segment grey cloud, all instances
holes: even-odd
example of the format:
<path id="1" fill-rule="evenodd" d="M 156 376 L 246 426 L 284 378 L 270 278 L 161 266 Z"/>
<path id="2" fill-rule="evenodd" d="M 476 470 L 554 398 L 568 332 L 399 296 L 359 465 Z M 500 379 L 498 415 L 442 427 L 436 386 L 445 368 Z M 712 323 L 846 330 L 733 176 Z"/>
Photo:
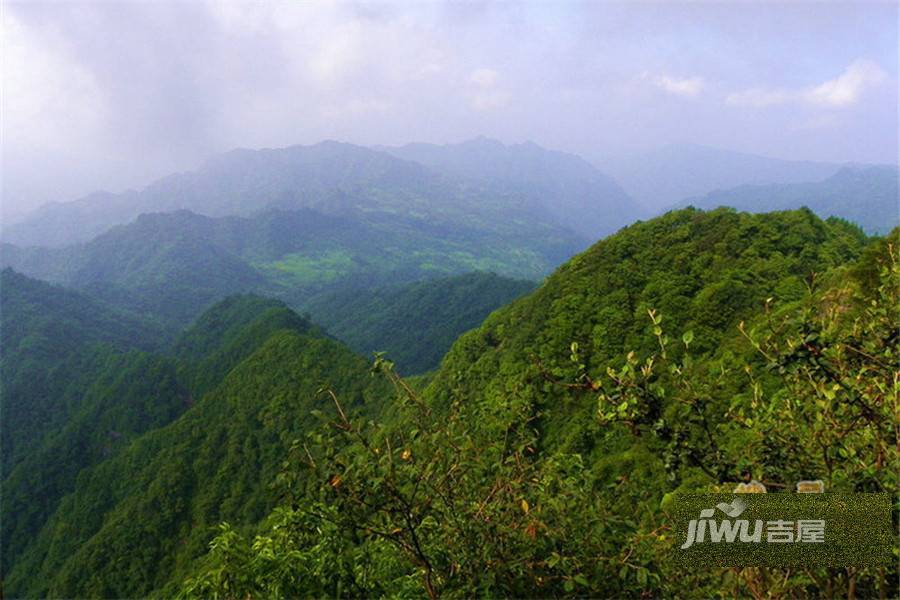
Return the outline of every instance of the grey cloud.
<path id="1" fill-rule="evenodd" d="M 414 140 L 448 142 L 483 134 L 514 142 L 527 140 L 597 159 L 675 142 L 695 142 L 796 159 L 885 161 L 897 158 L 896 76 L 897 8 L 891 5 L 731 5 L 603 3 L 266 3 L 7 3 L 3 30 L 16 46 L 4 54 L 3 214 L 20 212 L 50 200 L 67 200 L 100 188 L 115 189 L 142 185 L 155 176 L 195 166 L 210 154 L 236 147 L 278 146 L 334 138 L 365 144 L 398 144 Z M 794 90 L 831 80 L 859 58 L 875 65 L 893 85 L 873 86 L 829 119 L 803 103 L 774 103 L 765 111 L 725 103 L 729 95 L 748 90 Z M 839 101 L 843 89 L 820 92 Z"/>

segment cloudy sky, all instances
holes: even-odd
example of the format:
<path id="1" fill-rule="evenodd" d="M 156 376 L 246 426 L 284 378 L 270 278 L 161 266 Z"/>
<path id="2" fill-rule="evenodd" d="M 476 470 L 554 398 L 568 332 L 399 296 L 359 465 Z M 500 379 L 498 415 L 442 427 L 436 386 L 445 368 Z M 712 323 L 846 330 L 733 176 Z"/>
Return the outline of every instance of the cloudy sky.
<path id="1" fill-rule="evenodd" d="M 898 16 L 896 3 L 611 3 L 607 2 L 457 3 L 268 3 L 124 2 L 2 2 L 2 143 L 3 215 L 11 216 L 52 200 L 69 200 L 99 188 L 117 191 L 174 171 L 191 169 L 211 154 L 236 147 L 273 147 L 335 139 L 365 144 L 397 144 L 412 141 L 453 142 L 482 134 L 509 142 L 529 140 L 598 161 L 671 143 L 690 142 L 793 159 L 872 162 L 897 162 Z"/>

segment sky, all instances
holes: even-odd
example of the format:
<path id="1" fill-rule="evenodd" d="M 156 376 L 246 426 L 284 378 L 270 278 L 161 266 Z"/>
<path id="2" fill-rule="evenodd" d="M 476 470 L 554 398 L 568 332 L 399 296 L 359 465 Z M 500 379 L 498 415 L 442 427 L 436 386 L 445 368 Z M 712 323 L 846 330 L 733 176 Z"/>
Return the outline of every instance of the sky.
<path id="1" fill-rule="evenodd" d="M 415 141 L 449 143 L 483 135 L 511 143 L 530 140 L 547 147 L 577 153 L 597 163 L 675 143 L 695 143 L 789 159 L 897 163 L 898 144 L 898 9 L 896 3 L 649 2 L 399 2 L 395 3 L 241 2 L 2 2 L 2 94 L 0 98 L 3 218 L 10 219 L 50 201 L 69 201 L 93 191 L 141 187 L 162 175 L 194 168 L 210 155 L 237 147 L 277 147 L 335 139 L 354 143 L 395 145 Z"/>

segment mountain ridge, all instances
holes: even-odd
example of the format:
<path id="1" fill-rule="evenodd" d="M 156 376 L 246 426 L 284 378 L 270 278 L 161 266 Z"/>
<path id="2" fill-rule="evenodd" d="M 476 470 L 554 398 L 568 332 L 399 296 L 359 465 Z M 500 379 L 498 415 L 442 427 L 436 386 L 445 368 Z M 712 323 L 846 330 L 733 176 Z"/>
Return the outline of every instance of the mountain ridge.
<path id="1" fill-rule="evenodd" d="M 720 206 L 728 206 L 738 210 L 761 213 L 779 210 L 788 210 L 806 206 L 823 218 L 836 217 L 848 220 L 860 226 L 871 234 L 886 234 L 900 223 L 900 167 L 889 165 L 870 165 L 866 166 L 844 166 L 831 176 L 820 181 L 781 184 L 745 185 L 729 189 L 717 190 L 701 197 L 687 198 L 673 208 L 679 208 L 690 205 L 707 210 Z"/>
<path id="2" fill-rule="evenodd" d="M 690 197 L 701 196 L 719 189 L 751 184 L 797 183 L 821 180 L 834 174 L 846 164 L 798 160 L 788 160 L 695 144 L 671 144 L 657 149 L 627 157 L 595 160 L 599 166 L 616 178 L 624 188 L 655 215 Z"/>
<path id="3" fill-rule="evenodd" d="M 423 215 L 436 222 L 467 222 L 474 214 L 496 220 L 497 216 L 510 221 L 525 218 L 528 213 L 555 215 L 560 224 L 578 228 L 579 220 L 548 207 L 544 199 L 508 185 L 483 189 L 472 188 L 450 171 L 437 169 L 379 150 L 342 142 L 326 141 L 316 144 L 257 150 L 237 149 L 209 158 L 196 170 L 173 174 L 156 180 L 143 189 L 115 194 L 98 192 L 70 202 L 45 205 L 30 217 L 3 229 L 2 240 L 22 246 L 68 244 L 86 241 L 116 225 L 128 222 L 143 213 L 186 209 L 209 216 L 249 216 L 260 210 L 312 208 L 345 216 L 375 210 L 410 216 Z M 632 207 L 622 191 L 615 189 L 618 211 L 629 211 L 629 215 L 607 215 L 606 206 L 586 204 L 581 206 L 596 223 L 611 219 L 604 232 L 610 232 L 632 217 Z M 527 147 L 528 152 L 553 156 L 557 167 L 567 165 L 571 173 L 586 169 L 597 171 L 577 156 L 546 151 L 535 145 Z M 504 152 L 514 158 L 525 146 L 505 147 Z"/>

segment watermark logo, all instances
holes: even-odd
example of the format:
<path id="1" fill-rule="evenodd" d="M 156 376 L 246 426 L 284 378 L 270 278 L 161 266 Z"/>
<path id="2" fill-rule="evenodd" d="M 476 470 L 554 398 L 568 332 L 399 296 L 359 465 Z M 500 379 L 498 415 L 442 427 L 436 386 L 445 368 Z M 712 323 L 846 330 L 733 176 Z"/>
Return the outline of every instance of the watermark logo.
<path id="1" fill-rule="evenodd" d="M 688 523 L 687 538 L 680 549 L 688 549 L 696 543 L 705 543 L 708 536 L 708 543 L 760 543 L 764 540 L 768 543 L 825 543 L 825 519 L 777 520 L 764 521 L 758 518 L 752 522 L 746 519 L 733 520 L 740 516 L 747 509 L 747 503 L 740 498 L 734 498 L 731 503 L 719 502 L 715 508 L 702 509 L 698 519 L 693 519 Z M 726 515 L 730 519 L 715 520 L 716 510 Z"/>
<path id="2" fill-rule="evenodd" d="M 805 493 L 762 493 L 683 495 L 675 496 L 672 513 L 677 537 L 676 551 L 685 564 L 696 565 L 706 563 L 721 566 L 850 566 L 879 565 L 890 561 L 893 538 L 890 514 L 891 506 L 889 494 L 826 494 L 818 492 L 817 485 Z"/>

